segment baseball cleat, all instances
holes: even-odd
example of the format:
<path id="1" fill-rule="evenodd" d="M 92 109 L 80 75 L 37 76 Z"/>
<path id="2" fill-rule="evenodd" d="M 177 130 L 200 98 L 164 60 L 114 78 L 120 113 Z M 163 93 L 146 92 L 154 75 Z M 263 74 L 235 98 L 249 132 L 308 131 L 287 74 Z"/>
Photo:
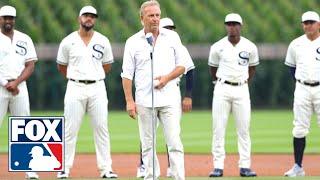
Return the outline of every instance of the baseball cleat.
<path id="1" fill-rule="evenodd" d="M 63 172 L 58 172 L 57 175 L 57 179 L 65 179 L 69 178 L 69 172 L 67 171 L 61 171 Z"/>
<path id="2" fill-rule="evenodd" d="M 294 166 L 284 174 L 284 176 L 289 177 L 305 176 L 305 172 L 304 172 L 303 168 L 296 164 L 294 164 Z"/>
<path id="3" fill-rule="evenodd" d="M 167 168 L 167 172 L 166 176 L 169 177 L 173 177 L 173 175 L 172 171 L 170 167 Z"/>
<path id="4" fill-rule="evenodd" d="M 33 179 L 39 179 L 39 175 L 35 172 L 26 172 L 25 178 L 29 180 L 30 178 L 30 180 Z"/>
<path id="5" fill-rule="evenodd" d="M 146 174 L 145 166 L 143 164 L 141 165 L 137 168 L 137 173 L 136 177 L 139 178 L 144 178 Z"/>
<path id="6" fill-rule="evenodd" d="M 249 168 L 240 168 L 240 176 L 243 177 L 253 177 L 257 176 L 256 172 L 253 171 Z"/>
<path id="7" fill-rule="evenodd" d="M 118 175 L 115 173 L 111 171 L 104 173 L 101 177 L 101 178 L 105 178 L 109 179 L 114 178 L 118 178 Z"/>
<path id="8" fill-rule="evenodd" d="M 223 169 L 221 169 L 215 168 L 211 173 L 210 171 L 209 177 L 222 177 L 223 175 Z"/>

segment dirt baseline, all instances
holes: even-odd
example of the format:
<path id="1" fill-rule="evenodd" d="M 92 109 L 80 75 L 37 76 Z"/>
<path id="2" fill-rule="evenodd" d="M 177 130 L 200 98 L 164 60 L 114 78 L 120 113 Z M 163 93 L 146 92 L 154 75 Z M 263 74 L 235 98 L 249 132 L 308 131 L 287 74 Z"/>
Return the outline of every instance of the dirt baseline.
<path id="1" fill-rule="evenodd" d="M 252 169 L 257 172 L 258 176 L 282 176 L 285 171 L 293 165 L 293 156 L 285 154 L 260 154 L 256 155 L 252 155 Z M 205 155 L 187 154 L 185 156 L 185 168 L 187 177 L 207 177 L 212 168 L 212 157 L 209 153 Z M 74 166 L 71 170 L 71 178 L 95 178 L 99 177 L 99 173 L 97 169 L 95 154 L 76 154 Z M 121 178 L 135 177 L 140 155 L 136 154 L 112 154 L 113 164 L 113 169 L 119 176 Z M 307 176 L 320 176 L 320 167 L 319 169 L 320 155 L 304 155 L 304 167 Z M 0 154 L 0 179 L 24 179 L 24 173 L 8 172 L 8 158 L 7 154 Z M 239 176 L 238 161 L 238 155 L 227 155 L 225 163 L 224 176 Z M 161 168 L 161 176 L 165 176 L 167 164 L 167 158 L 165 154 L 160 154 L 159 157 Z M 54 179 L 57 174 L 50 172 L 39 173 L 41 179 L 47 178 Z"/>

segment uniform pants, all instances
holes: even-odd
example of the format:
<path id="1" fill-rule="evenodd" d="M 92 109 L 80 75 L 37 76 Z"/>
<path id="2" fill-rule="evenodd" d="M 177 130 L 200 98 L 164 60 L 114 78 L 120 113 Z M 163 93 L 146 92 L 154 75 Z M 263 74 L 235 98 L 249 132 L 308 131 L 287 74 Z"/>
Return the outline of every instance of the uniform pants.
<path id="1" fill-rule="evenodd" d="M 214 167 L 220 169 L 224 169 L 225 149 L 225 132 L 230 111 L 233 112 L 234 117 L 236 125 L 238 139 L 239 163 L 239 168 L 250 168 L 251 164 L 250 156 L 251 152 L 251 143 L 249 131 L 250 123 L 250 113 L 251 109 L 250 104 L 250 97 L 248 87 L 248 85 L 246 84 L 239 86 L 233 86 L 220 82 L 215 85 L 212 109 L 213 123 L 213 127 L 212 150 Z"/>
<path id="2" fill-rule="evenodd" d="M 1 86 L 0 87 L 0 127 L 1 127 L 3 119 L 9 109 L 10 114 L 13 116 L 30 116 L 30 112 L 29 97 L 26 82 L 22 82 L 18 87 L 19 91 L 19 94 L 15 96 L 12 95 L 11 92 L 7 91 L 5 87 Z"/>
<path id="3" fill-rule="evenodd" d="M 112 162 L 110 152 L 110 140 L 108 128 L 108 118 L 107 120 L 108 112 L 108 102 L 105 84 L 103 80 L 96 83 L 90 84 L 79 83 L 71 81 L 68 81 L 67 89 L 66 91 L 64 103 L 65 127 L 65 166 L 68 171 L 71 168 L 73 164 L 75 153 L 76 144 L 78 132 L 84 115 L 87 111 L 90 118 L 93 129 L 96 154 L 98 168 L 101 174 L 112 170 L 111 166 Z"/>
<path id="4" fill-rule="evenodd" d="M 311 87 L 311 86 L 304 85 L 298 82 L 296 82 L 296 86 L 294 94 L 294 109 L 293 107 L 294 115 L 294 122 L 293 120 L 294 127 L 292 132 L 294 137 L 298 138 L 302 138 L 304 137 L 309 133 L 311 117 L 313 111 L 315 112 L 317 116 L 318 124 L 320 124 L 320 86 Z"/>
<path id="5" fill-rule="evenodd" d="M 162 123 L 164 135 L 168 148 L 170 167 L 172 170 L 174 179 L 181 180 L 185 180 L 184 159 L 184 152 L 183 147 L 180 136 L 180 128 L 181 106 L 166 106 L 164 107 L 155 107 L 155 119 L 158 118 L 160 123 Z M 152 108 L 137 105 L 139 132 L 142 148 L 142 158 L 145 165 L 146 171 L 146 175 L 144 179 L 148 180 L 152 179 L 153 175 L 153 164 L 152 157 L 153 159 L 152 144 Z M 155 176 L 158 180 L 160 174 L 159 162 L 156 156 L 155 171 Z"/>

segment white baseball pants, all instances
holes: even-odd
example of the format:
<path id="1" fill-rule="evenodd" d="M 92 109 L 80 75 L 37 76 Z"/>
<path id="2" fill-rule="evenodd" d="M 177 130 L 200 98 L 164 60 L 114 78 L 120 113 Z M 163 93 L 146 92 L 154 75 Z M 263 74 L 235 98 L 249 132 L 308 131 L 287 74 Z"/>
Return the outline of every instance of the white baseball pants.
<path id="1" fill-rule="evenodd" d="M 1 86 L 0 87 L 0 127 L 1 127 L 3 119 L 9 109 L 10 114 L 13 116 L 30 116 L 30 112 L 29 97 L 26 82 L 22 82 L 22 83 L 18 85 L 19 93 L 18 95 L 14 96 L 10 93 L 12 92 L 7 91 L 5 87 Z"/>
<path id="2" fill-rule="evenodd" d="M 304 85 L 298 82 L 296 82 L 296 86 L 294 94 L 294 105 L 293 109 L 294 115 L 294 122 L 293 120 L 294 127 L 292 133 L 294 137 L 299 138 L 305 137 L 309 132 L 311 118 L 313 111 L 315 112 L 317 116 L 318 123 L 320 126 L 320 86 L 311 87 L 311 86 Z"/>
<path id="3" fill-rule="evenodd" d="M 106 89 L 104 81 L 100 81 L 92 84 L 76 83 L 78 82 L 68 81 L 67 88 L 65 96 L 64 104 L 65 126 L 65 166 L 68 171 L 71 168 L 73 164 L 75 153 L 76 144 L 78 132 L 81 125 L 82 119 L 85 113 L 87 111 L 91 120 L 91 124 L 93 128 L 94 138 L 96 153 L 97 163 L 100 173 L 112 171 L 112 162 L 110 152 L 110 140 L 108 128 L 108 102 Z"/>
<path id="4" fill-rule="evenodd" d="M 218 81 L 214 89 L 212 108 L 213 124 L 212 153 L 213 157 L 214 168 L 224 169 L 225 149 L 225 132 L 230 111 L 233 112 L 234 117 L 236 124 L 237 133 L 238 139 L 238 149 L 240 158 L 238 164 L 240 168 L 250 168 L 251 164 L 250 153 L 251 155 L 251 143 L 249 130 L 250 126 L 250 114 L 251 110 L 250 99 L 248 84 L 246 84 L 239 86 L 235 86 L 229 85 Z"/>
<path id="5" fill-rule="evenodd" d="M 156 107 L 155 112 L 156 118 L 158 118 L 160 123 L 162 123 L 164 135 L 168 148 L 170 167 L 173 173 L 174 179 L 179 180 L 185 180 L 184 157 L 184 151 L 180 136 L 180 124 L 181 110 L 181 106 L 167 106 L 165 107 Z M 145 164 L 146 172 L 145 180 L 151 180 L 153 177 L 153 163 L 152 159 L 153 155 L 152 148 L 152 108 L 149 108 L 137 105 L 138 117 L 139 132 L 142 148 L 142 156 L 144 164 Z M 158 179 L 160 175 L 160 171 L 158 159 L 156 157 L 155 170 L 155 177 Z"/>

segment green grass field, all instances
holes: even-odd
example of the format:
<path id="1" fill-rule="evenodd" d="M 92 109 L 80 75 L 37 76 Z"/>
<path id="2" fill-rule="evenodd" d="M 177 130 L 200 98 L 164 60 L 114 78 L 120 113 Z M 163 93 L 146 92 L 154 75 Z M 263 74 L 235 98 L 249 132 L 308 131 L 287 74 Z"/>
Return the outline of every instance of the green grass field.
<path id="1" fill-rule="evenodd" d="M 252 112 L 251 128 L 252 148 L 253 153 L 292 153 L 292 136 L 291 131 L 293 126 L 292 121 L 293 115 L 291 110 L 256 110 Z M 211 140 L 212 134 L 211 111 L 194 111 L 183 115 L 182 124 L 182 138 L 186 153 L 211 153 Z M 129 118 L 126 112 L 112 111 L 109 115 L 109 127 L 111 138 L 111 148 L 113 153 L 135 153 L 139 152 L 139 142 L 137 122 Z M 94 147 L 93 143 L 92 130 L 88 117 L 86 116 L 83 121 L 79 134 L 77 146 L 77 151 L 89 153 L 94 152 Z M 306 153 L 320 153 L 320 140 L 319 142 L 320 133 L 315 117 L 313 117 L 310 132 L 307 138 L 307 142 Z M 237 153 L 237 143 L 236 132 L 233 118 L 231 117 L 229 120 L 226 136 L 226 149 L 228 153 Z M 8 122 L 6 117 L 0 130 L 0 152 L 8 152 Z M 165 148 L 161 125 L 158 129 L 157 148 L 159 152 L 164 152 Z M 31 112 L 35 116 L 42 115 L 51 116 L 62 116 L 63 112 L 56 112 L 49 111 L 45 112 Z"/>

